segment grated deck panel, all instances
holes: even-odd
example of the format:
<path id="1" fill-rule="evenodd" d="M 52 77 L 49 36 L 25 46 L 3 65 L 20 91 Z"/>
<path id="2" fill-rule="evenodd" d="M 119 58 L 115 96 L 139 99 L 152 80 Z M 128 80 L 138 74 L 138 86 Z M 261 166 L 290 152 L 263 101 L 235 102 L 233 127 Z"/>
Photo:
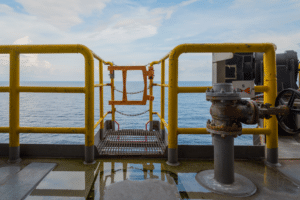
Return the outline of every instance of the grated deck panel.
<path id="1" fill-rule="evenodd" d="M 164 155 L 166 147 L 164 140 L 162 139 L 159 131 L 149 131 L 137 129 L 126 129 L 117 131 L 110 130 L 106 130 L 105 133 L 104 140 L 100 142 L 97 148 L 100 155 Z"/>

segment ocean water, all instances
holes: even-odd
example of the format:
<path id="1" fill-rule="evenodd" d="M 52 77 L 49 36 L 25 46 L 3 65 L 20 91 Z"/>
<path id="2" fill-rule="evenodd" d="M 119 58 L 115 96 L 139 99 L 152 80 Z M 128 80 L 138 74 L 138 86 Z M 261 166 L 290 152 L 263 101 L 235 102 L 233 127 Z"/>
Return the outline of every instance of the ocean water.
<path id="1" fill-rule="evenodd" d="M 20 126 L 33 127 L 84 127 L 84 105 L 85 99 L 83 94 L 40 93 L 20 93 Z M 205 94 L 178 94 L 178 127 L 185 128 L 205 127 L 207 119 L 211 119 L 209 112 L 211 102 L 205 100 Z M 84 144 L 84 135 L 80 134 L 34 134 L 20 133 L 20 143 L 29 144 Z M 120 125 L 120 129 L 145 129 L 145 124 L 149 119 L 149 112 L 138 116 L 126 116 L 116 113 L 116 120 Z M 212 139 L 210 135 L 179 135 L 178 140 L 178 144 L 191 145 L 207 145 L 212 144 Z M 0 126 L 5 127 L 9 126 L 9 93 L 0 93 Z M 84 82 L 21 82 L 21 86 L 56 86 L 79 87 L 84 86 Z M 115 110 L 128 114 L 135 114 L 140 113 L 149 109 L 149 102 L 145 105 L 127 106 L 117 105 Z M 161 113 L 160 108 L 160 87 L 155 86 L 153 92 L 155 97 L 153 105 L 153 111 Z M 134 92 L 143 90 L 143 82 L 126 82 L 127 92 Z M 242 135 L 235 139 L 235 145 L 252 145 L 252 135 Z M 110 99 L 110 86 L 104 87 L 104 113 L 111 110 L 111 106 L 107 104 Z M 178 86 L 211 86 L 210 81 L 185 82 L 181 81 Z M 95 88 L 95 124 L 99 119 L 99 88 Z M 165 92 L 165 118 L 168 123 L 168 90 L 166 87 Z M 0 133 L 0 143 L 9 143 L 9 138 L 8 133 Z M 138 94 L 127 95 L 128 100 L 141 100 L 143 92 Z M 115 91 L 115 100 L 122 100 L 122 93 Z M 115 82 L 115 88 L 122 91 L 122 82 Z M 8 82 L 0 82 L 0 86 L 8 86 Z M 243 125 L 243 127 L 254 127 L 257 125 Z M 158 116 L 154 115 L 153 120 L 159 120 Z M 105 119 L 111 119 L 110 113 Z M 100 126 L 95 129 L 96 133 Z"/>

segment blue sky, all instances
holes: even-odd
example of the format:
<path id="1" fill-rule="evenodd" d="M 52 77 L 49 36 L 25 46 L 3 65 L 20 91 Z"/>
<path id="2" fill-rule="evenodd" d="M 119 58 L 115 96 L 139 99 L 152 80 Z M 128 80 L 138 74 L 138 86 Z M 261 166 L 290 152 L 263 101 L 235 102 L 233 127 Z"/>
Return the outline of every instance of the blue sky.
<path id="1" fill-rule="evenodd" d="M 200 43 L 251 42 L 271 42 L 277 45 L 277 54 L 289 50 L 296 50 L 300 57 L 300 0 L 236 0 L 228 1 L 206 0 L 166 1 L 147 0 L 141 1 L 119 0 L 17 0 L 0 0 L 0 44 L 84 44 L 105 60 L 112 61 L 118 65 L 145 65 L 152 61 L 160 59 L 176 46 L 183 43 Z M 84 63 L 82 55 L 68 55 L 21 55 L 21 80 L 39 81 L 43 80 L 68 81 L 84 81 Z M 183 54 L 179 60 L 179 81 L 211 81 L 211 54 Z M 0 55 L 0 80 L 8 81 L 8 55 Z M 132 73 L 128 77 L 128 81 L 142 80 L 141 73 Z M 160 81 L 160 66 L 156 64 L 155 69 L 156 74 L 155 81 Z M 108 81 L 108 73 L 105 69 L 104 80 Z M 117 73 L 116 80 L 121 80 L 121 73 Z M 97 66 L 94 74 L 98 73 Z M 94 80 L 98 80 L 97 74 Z"/>

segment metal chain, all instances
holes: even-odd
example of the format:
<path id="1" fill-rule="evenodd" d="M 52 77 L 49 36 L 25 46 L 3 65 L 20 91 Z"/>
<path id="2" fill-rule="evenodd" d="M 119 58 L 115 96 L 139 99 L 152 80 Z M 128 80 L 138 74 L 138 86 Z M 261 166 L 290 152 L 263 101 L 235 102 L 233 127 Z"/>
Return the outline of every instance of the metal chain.
<path id="1" fill-rule="evenodd" d="M 126 94 L 137 94 L 142 92 L 145 90 L 140 90 L 142 91 L 134 92 L 126 92 Z M 123 93 L 123 91 L 121 91 L 115 88 L 114 90 L 119 91 L 117 92 Z M 149 86 L 147 89 L 148 89 L 151 87 Z"/>
<path id="2" fill-rule="evenodd" d="M 136 116 L 144 114 L 148 112 L 150 110 L 147 110 L 141 113 L 135 114 L 126 114 L 119 111 L 115 110 L 116 112 L 122 115 L 129 116 Z"/>

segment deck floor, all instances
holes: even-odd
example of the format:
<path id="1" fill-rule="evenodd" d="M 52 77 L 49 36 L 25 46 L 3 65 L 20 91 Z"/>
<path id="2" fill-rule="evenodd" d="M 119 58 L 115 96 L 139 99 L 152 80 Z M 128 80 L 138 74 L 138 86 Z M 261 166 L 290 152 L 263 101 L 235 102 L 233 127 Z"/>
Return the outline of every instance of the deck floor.
<path id="1" fill-rule="evenodd" d="M 181 165 L 177 167 L 172 167 L 167 165 L 165 159 L 100 159 L 93 165 L 84 165 L 82 159 L 36 159 L 24 158 L 18 166 L 23 168 L 30 163 L 37 162 L 57 163 L 57 167 L 45 177 L 25 200 L 56 199 L 60 200 L 73 199 L 105 199 L 105 190 L 111 185 L 125 180 L 138 181 L 143 181 L 147 179 L 154 179 L 163 181 L 171 185 L 176 185 L 179 194 L 182 199 L 240 199 L 212 193 L 198 184 L 195 178 L 196 174 L 203 170 L 213 169 L 213 161 L 209 161 L 205 160 L 201 161 L 181 161 Z M 251 180 L 258 188 L 257 194 L 243 199 L 299 199 L 300 193 L 299 184 L 297 178 L 293 176 L 294 172 L 299 173 L 300 159 L 292 160 L 279 160 L 282 165 L 280 170 L 266 166 L 263 161 L 235 161 L 235 172 L 244 176 Z M 6 165 L 7 158 L 1 158 L 0 163 L 0 168 Z"/>

